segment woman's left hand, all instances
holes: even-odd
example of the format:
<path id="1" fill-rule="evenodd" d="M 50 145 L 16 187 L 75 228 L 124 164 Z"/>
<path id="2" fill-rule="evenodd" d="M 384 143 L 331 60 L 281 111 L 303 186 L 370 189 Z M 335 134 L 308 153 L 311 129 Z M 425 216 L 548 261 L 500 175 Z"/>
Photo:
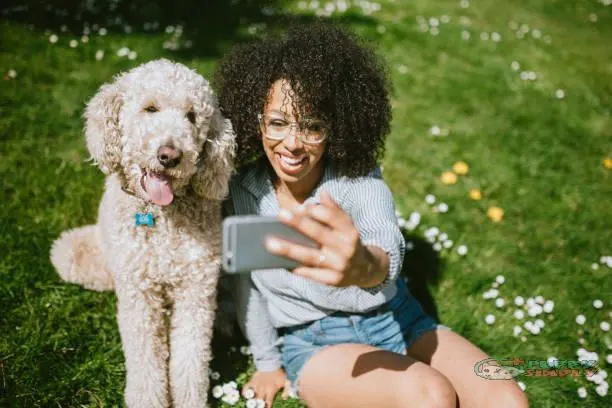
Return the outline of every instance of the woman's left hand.
<path id="1" fill-rule="evenodd" d="M 380 248 L 372 246 L 367 247 L 362 244 L 359 233 L 348 214 L 334 202 L 328 192 L 324 191 L 320 194 L 321 204 L 303 207 L 301 211 L 291 211 L 284 209 L 280 210 L 279 217 L 282 222 L 294 228 L 319 244 L 320 248 L 313 248 L 293 243 L 277 238 L 267 237 L 266 242 L 266 249 L 271 253 L 289 258 L 300 262 L 302 266 L 295 268 L 292 273 L 316 280 L 323 283 L 335 286 L 348 286 L 355 285 L 366 288 L 376 286 L 384 280 L 388 272 L 389 262 L 387 254 Z"/>

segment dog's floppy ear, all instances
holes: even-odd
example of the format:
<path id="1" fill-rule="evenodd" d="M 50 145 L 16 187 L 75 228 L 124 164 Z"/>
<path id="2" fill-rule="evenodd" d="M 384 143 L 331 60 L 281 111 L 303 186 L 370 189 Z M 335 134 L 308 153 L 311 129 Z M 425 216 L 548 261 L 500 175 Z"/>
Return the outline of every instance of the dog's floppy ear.
<path id="1" fill-rule="evenodd" d="M 224 118 L 217 106 L 215 106 L 214 112 L 210 120 L 206 141 L 200 159 L 199 167 L 197 172 L 192 178 L 192 184 L 194 189 L 197 194 L 207 199 L 216 200 L 221 200 L 225 198 L 229 191 L 229 180 L 233 171 L 235 152 L 235 139 L 234 134 L 230 120 Z"/>
<path id="2" fill-rule="evenodd" d="M 103 85 L 87 105 L 85 113 L 86 122 L 85 133 L 87 147 L 92 157 L 106 175 L 118 170 L 121 158 L 121 133 L 119 123 L 119 113 L 123 104 L 120 89 L 119 78 L 112 83 Z"/>

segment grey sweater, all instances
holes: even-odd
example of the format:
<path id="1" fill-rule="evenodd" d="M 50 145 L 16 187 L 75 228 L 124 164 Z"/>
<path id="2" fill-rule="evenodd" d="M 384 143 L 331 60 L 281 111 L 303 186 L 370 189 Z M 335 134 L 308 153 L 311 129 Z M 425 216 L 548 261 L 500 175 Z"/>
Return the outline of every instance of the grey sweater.
<path id="1" fill-rule="evenodd" d="M 302 324 L 322 318 L 336 311 L 355 312 L 367 312 L 389 301 L 396 294 L 396 286 L 392 283 L 400 271 L 404 254 L 405 243 L 397 222 L 392 194 L 383 180 L 379 168 L 366 177 L 352 178 L 339 176 L 333 166 L 327 165 L 321 181 L 304 204 L 314 204 L 319 202 L 319 194 L 322 189 L 328 191 L 341 208 L 349 214 L 359 232 L 363 244 L 377 246 L 384 250 L 389 256 L 389 273 L 386 280 L 378 287 L 365 289 L 354 286 L 340 288 L 327 285 L 295 275 L 285 269 L 255 270 L 250 273 L 236 276 L 236 301 L 239 322 L 250 344 L 256 367 L 259 371 L 271 371 L 281 367 L 281 357 L 278 348 L 279 343 L 278 328 Z M 248 215 L 276 215 L 280 209 L 270 177 L 265 157 L 241 169 L 230 181 L 230 197 L 225 203 L 225 214 Z"/>

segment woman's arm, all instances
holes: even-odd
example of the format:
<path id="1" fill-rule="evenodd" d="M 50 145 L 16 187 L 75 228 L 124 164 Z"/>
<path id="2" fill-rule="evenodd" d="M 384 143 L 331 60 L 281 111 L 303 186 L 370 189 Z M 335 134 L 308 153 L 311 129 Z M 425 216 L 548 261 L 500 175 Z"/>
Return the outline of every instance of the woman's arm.
<path id="1" fill-rule="evenodd" d="M 258 371 L 273 371 L 281 367 L 281 356 L 278 347 L 279 338 L 276 329 L 272 324 L 270 319 L 266 300 L 255 286 L 249 274 L 242 274 L 237 277 L 236 293 L 237 315 L 239 324 L 245 336 L 249 342 L 255 365 Z"/>

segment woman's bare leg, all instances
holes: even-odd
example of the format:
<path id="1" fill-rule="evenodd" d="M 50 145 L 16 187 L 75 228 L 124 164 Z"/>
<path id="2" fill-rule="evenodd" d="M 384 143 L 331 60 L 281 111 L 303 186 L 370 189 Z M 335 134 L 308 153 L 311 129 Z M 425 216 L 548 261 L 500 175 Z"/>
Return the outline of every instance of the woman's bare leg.
<path id="1" fill-rule="evenodd" d="M 437 330 L 423 334 L 407 351 L 409 355 L 427 364 L 445 376 L 452 384 L 457 393 L 461 408 L 495 407 L 500 408 L 523 408 L 528 407 L 528 401 L 526 396 L 514 380 L 491 380 L 483 378 L 475 374 L 474 367 L 478 361 L 488 358 L 487 354 L 459 334 L 443 329 Z"/>
<path id="2" fill-rule="evenodd" d="M 343 344 L 328 347 L 318 352 L 307 362 L 302 371 L 299 383 L 299 394 L 309 408 L 336 408 L 409 407 L 447 408 L 456 406 L 456 394 L 450 382 L 442 374 L 423 363 L 411 357 L 393 353 L 362 344 Z"/>

